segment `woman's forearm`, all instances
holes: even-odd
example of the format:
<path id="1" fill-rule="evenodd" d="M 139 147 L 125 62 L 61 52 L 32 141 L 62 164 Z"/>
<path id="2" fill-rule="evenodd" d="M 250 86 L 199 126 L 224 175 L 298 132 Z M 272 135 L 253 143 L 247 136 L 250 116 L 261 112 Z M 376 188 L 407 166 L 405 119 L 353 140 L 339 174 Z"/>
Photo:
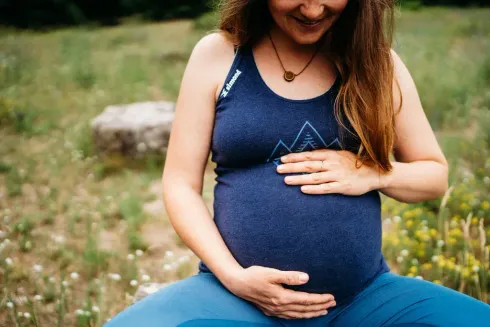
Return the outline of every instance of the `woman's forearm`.
<path id="1" fill-rule="evenodd" d="M 202 198 L 201 194 L 197 193 L 192 187 L 182 182 L 172 182 L 167 180 L 164 186 L 163 197 L 169 219 L 175 230 L 185 244 L 204 262 L 220 281 L 224 282 L 228 281 L 234 272 L 244 268 L 234 258 L 227 247 L 216 226 Z"/>
<path id="2" fill-rule="evenodd" d="M 378 184 L 375 188 L 384 194 L 401 202 L 412 203 L 433 199 L 443 195 L 446 191 L 448 187 L 448 175 L 447 166 L 435 161 L 417 161 L 408 163 L 392 161 L 393 169 L 390 173 L 381 174 L 378 180 Z"/>

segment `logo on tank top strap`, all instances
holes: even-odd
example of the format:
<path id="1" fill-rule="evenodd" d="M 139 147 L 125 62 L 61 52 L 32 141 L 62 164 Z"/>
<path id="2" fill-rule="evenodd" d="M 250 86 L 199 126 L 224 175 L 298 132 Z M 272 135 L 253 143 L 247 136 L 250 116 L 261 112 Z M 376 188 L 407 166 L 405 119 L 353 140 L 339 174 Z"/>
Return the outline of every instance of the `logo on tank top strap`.
<path id="1" fill-rule="evenodd" d="M 225 84 L 225 86 L 222 91 L 221 96 L 226 97 L 229 92 L 241 73 L 243 73 L 239 70 L 237 68 L 233 76 L 229 82 Z"/>

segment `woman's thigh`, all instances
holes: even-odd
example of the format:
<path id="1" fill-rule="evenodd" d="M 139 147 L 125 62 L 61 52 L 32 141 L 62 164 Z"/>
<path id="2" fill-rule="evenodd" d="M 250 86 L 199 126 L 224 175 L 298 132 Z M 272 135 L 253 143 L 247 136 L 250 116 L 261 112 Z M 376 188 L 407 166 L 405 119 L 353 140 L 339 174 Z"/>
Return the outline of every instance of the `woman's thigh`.
<path id="1" fill-rule="evenodd" d="M 227 326 L 248 327 L 264 327 L 281 326 L 274 317 L 267 316 L 253 304 L 235 295 L 225 288 L 221 283 L 212 273 L 201 272 L 170 284 L 130 306 L 118 314 L 103 326 L 106 327 L 132 327 L 136 326 L 155 327 L 173 327 L 210 326 L 223 327 Z"/>
<path id="2" fill-rule="evenodd" d="M 340 327 L 347 327 L 360 326 L 364 327 L 405 326 L 428 326 L 459 327 L 463 326 L 482 327 L 490 327 L 490 305 L 450 288 L 424 280 L 399 275 L 391 272 L 387 272 L 380 275 L 365 289 L 346 305 L 341 307 L 331 322 L 331 326 Z"/>

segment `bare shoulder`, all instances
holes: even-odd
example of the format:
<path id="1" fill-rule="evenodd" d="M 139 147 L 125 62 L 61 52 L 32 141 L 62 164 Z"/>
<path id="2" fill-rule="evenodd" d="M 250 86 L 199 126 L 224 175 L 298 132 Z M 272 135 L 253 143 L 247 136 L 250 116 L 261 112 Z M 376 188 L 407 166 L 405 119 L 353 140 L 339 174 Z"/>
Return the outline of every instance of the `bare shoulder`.
<path id="1" fill-rule="evenodd" d="M 211 83 L 215 94 L 215 99 L 217 99 L 218 93 L 223 84 L 227 74 L 232 64 L 234 57 L 234 46 L 230 36 L 225 31 L 218 31 L 203 36 L 195 45 L 190 56 L 188 65 L 193 67 L 202 76 L 207 76 L 206 80 Z"/>

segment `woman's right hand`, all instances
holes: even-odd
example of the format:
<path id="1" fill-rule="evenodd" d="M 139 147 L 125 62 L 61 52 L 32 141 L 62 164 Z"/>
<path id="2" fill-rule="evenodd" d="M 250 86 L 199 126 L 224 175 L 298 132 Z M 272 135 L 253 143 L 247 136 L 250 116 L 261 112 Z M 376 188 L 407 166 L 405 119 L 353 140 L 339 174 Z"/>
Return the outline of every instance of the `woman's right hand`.
<path id="1" fill-rule="evenodd" d="M 285 288 L 282 284 L 297 285 L 303 284 L 308 281 L 309 276 L 305 273 L 298 271 L 284 271 L 272 268 L 260 266 L 249 266 L 251 267 L 240 269 L 225 285 L 231 292 L 240 297 L 254 303 L 265 314 L 269 316 L 273 315 L 279 317 L 287 319 L 308 318 L 320 316 L 328 313 L 328 308 L 336 305 L 333 294 L 320 294 L 297 291 Z M 306 276 L 304 280 L 299 279 L 302 275 Z"/>

